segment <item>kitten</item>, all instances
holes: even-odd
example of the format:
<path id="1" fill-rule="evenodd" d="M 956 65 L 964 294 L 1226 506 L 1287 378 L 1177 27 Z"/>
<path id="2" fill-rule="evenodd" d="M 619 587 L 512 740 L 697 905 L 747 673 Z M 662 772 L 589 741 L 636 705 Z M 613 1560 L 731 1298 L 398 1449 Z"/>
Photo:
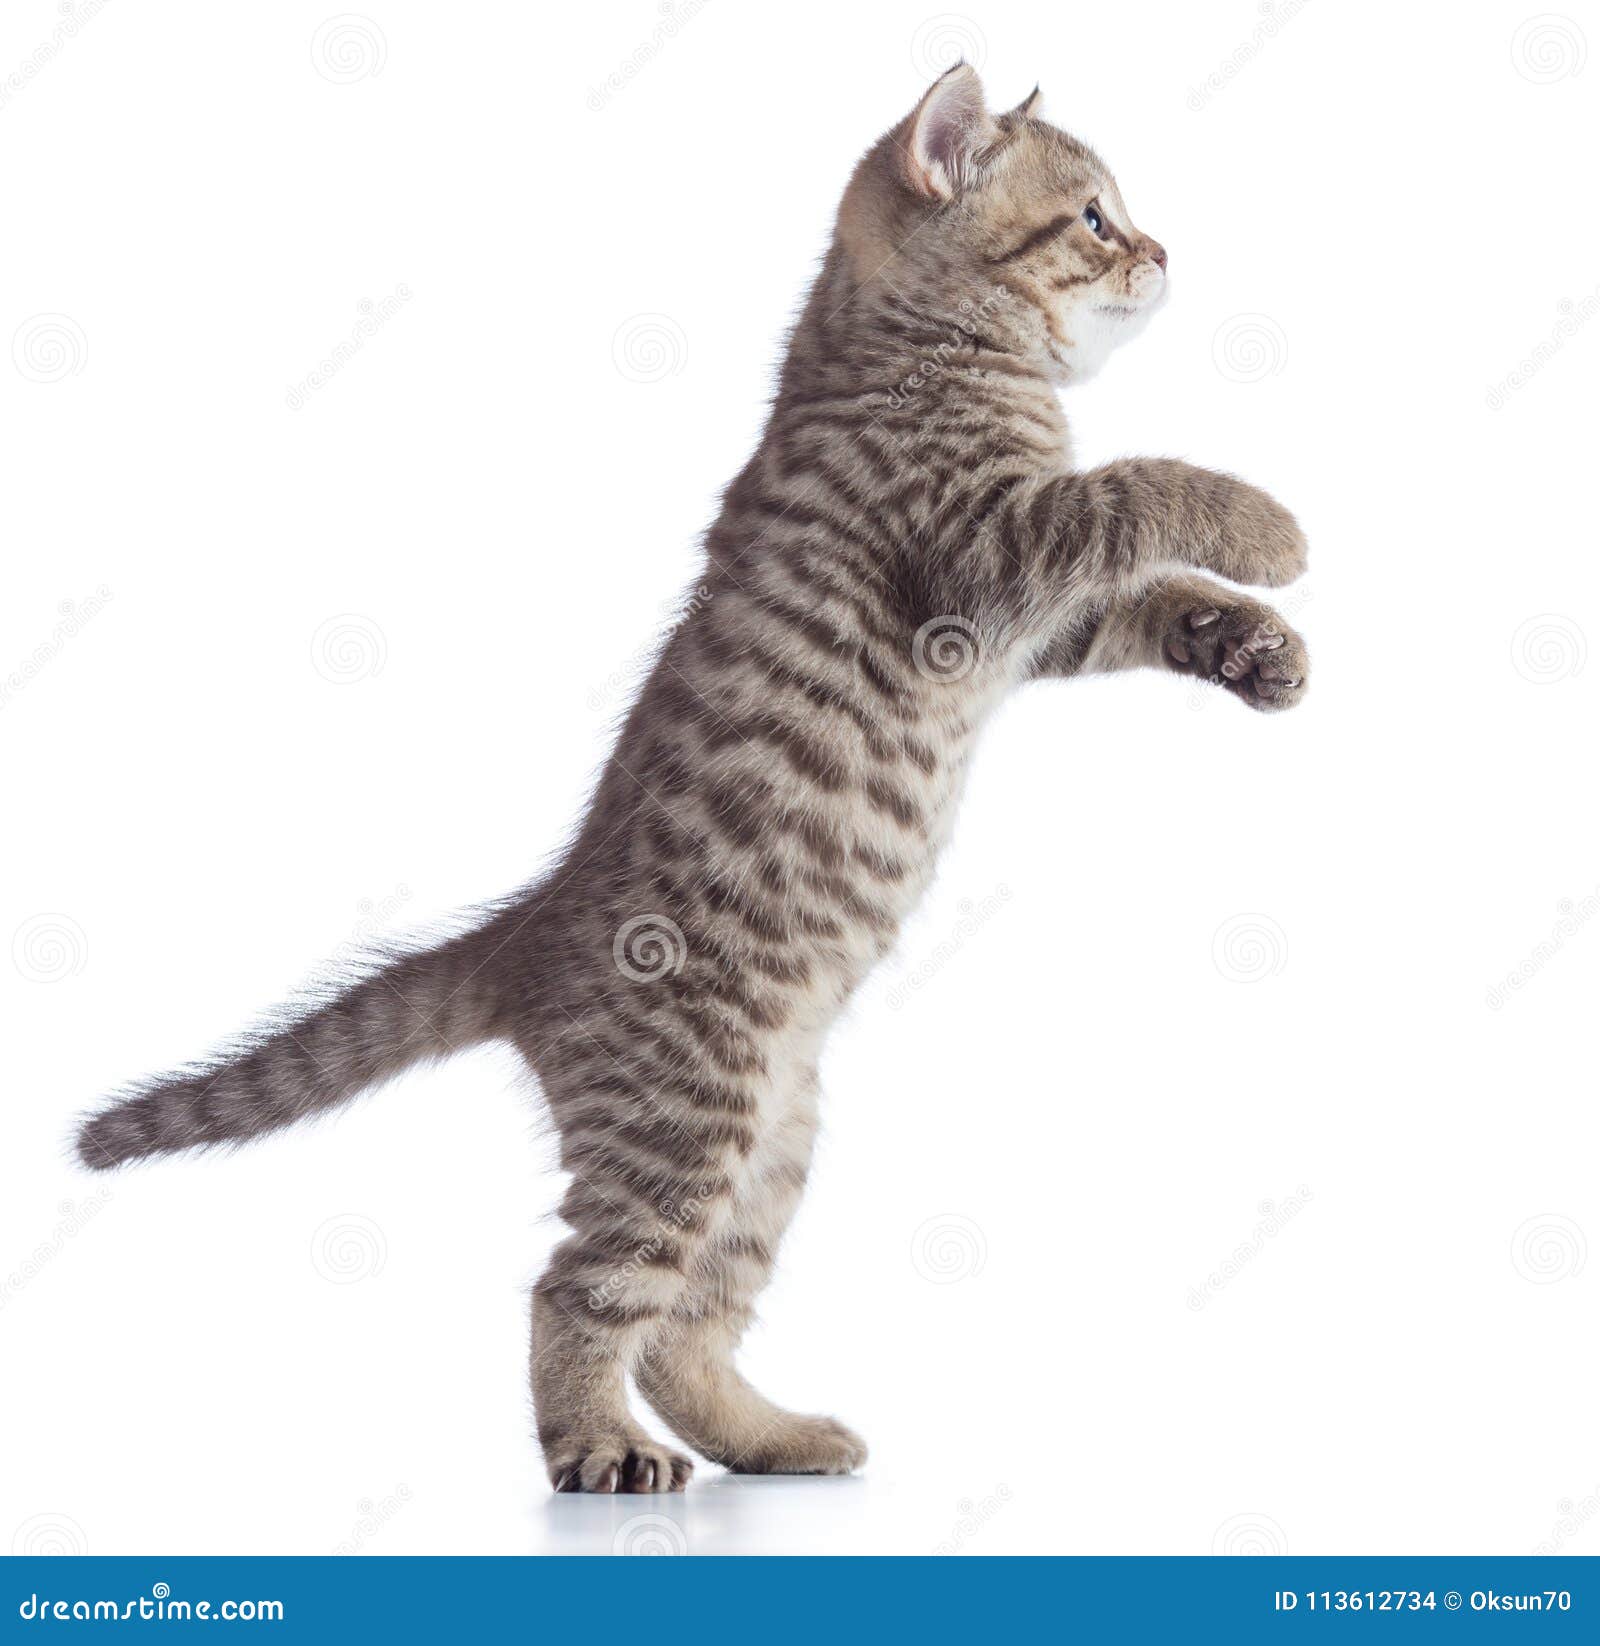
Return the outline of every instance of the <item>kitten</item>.
<path id="1" fill-rule="evenodd" d="M 1037 93 L 1009 113 L 990 115 L 976 73 L 958 65 L 861 160 L 842 199 L 834 240 L 793 336 L 766 431 L 708 534 L 703 592 L 685 611 L 631 710 L 581 830 L 557 869 L 461 936 L 389 962 L 312 1014 L 267 1028 L 224 1059 L 147 1084 L 83 1124 L 78 1147 L 87 1167 L 251 1137 L 328 1109 L 413 1064 L 496 1038 L 516 1045 L 538 1076 L 560 1132 L 567 1237 L 533 1290 L 532 1380 L 541 1445 L 559 1491 L 681 1490 L 693 1466 L 630 1415 L 625 1376 L 694 1451 L 736 1471 L 835 1474 L 859 1467 L 867 1448 L 837 1420 L 782 1411 L 741 1378 L 733 1358 L 806 1180 L 818 1110 L 817 1061 L 830 1025 L 922 894 L 948 832 L 975 739 L 1002 695 L 1031 679 L 1152 666 L 1212 680 L 1260 711 L 1290 708 L 1307 685 L 1303 643 L 1271 609 L 1204 575 L 1279 586 L 1304 570 L 1305 541 L 1287 510 L 1245 482 L 1169 459 L 1134 459 L 1075 470 L 1055 389 L 1088 377 L 1164 300 L 1167 253 L 1133 223 L 1111 174 L 1091 150 L 1039 118 Z"/>

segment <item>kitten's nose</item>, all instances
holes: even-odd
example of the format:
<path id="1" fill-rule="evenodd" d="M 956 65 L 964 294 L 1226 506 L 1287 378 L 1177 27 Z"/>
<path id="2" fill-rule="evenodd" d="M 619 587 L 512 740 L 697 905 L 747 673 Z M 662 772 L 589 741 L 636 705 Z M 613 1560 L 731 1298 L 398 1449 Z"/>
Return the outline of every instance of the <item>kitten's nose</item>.
<path id="1" fill-rule="evenodd" d="M 1166 250 L 1160 243 L 1150 241 L 1147 250 L 1147 255 L 1153 261 L 1164 271 L 1167 267 L 1168 257 Z"/>

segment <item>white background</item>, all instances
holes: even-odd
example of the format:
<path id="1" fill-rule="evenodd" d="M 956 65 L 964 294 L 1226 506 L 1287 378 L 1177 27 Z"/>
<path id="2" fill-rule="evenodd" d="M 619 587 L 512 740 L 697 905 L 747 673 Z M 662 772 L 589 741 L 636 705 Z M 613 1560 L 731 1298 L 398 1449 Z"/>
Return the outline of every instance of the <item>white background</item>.
<path id="1" fill-rule="evenodd" d="M 693 5 L 453 6 L 374 0 L 366 21 L 329 32 L 323 4 L 110 3 L 66 32 L 52 0 L 11 0 L 0 28 L 0 415 L 5 456 L 0 994 L 5 1016 L 0 1229 L 5 1434 L 0 1547 L 128 1552 L 517 1552 L 573 1548 L 1130 1553 L 1600 1551 L 1600 1251 L 1594 1020 L 1600 590 L 1593 497 L 1600 231 L 1593 204 L 1600 8 L 1346 4 L 1103 6 Z M 832 1041 L 820 1164 L 746 1360 L 762 1389 L 857 1425 L 874 1449 L 861 1480 L 764 1484 L 701 1475 L 685 1500 L 551 1501 L 533 1441 L 525 1380 L 525 1291 L 558 1233 L 549 1140 L 506 1052 L 412 1076 L 322 1126 L 235 1155 L 86 1178 L 67 1162 L 70 1119 L 110 1087 L 203 1051 L 365 932 L 413 929 L 533 875 L 576 819 L 641 661 L 697 563 L 697 536 L 757 435 L 773 367 L 853 160 L 961 46 L 1004 107 L 1042 81 L 1048 113 L 1106 154 L 1137 222 L 1169 246 L 1175 295 L 1149 333 L 1068 402 L 1084 461 L 1148 451 L 1229 467 L 1276 490 L 1308 526 L 1313 572 L 1285 598 L 1316 662 L 1306 706 L 1271 720 L 1155 675 L 1032 688 L 992 728 L 943 874 L 899 954 Z M 319 387 L 307 384 L 364 317 L 394 311 Z"/>

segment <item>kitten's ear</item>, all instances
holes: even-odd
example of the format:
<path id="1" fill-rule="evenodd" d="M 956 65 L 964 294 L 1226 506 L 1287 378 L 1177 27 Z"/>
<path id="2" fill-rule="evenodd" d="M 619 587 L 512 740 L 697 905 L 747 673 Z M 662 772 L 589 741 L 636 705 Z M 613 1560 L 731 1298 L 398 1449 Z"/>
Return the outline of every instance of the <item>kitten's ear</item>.
<path id="1" fill-rule="evenodd" d="M 1040 88 L 1036 85 L 1032 92 L 1020 103 L 1000 118 L 1009 120 L 1036 117 L 1042 105 L 1042 94 Z"/>
<path id="2" fill-rule="evenodd" d="M 988 112 L 978 75 L 970 65 L 958 63 L 932 85 L 908 120 L 903 153 L 905 180 L 914 192 L 941 201 L 951 199 L 974 179 L 978 154 L 1001 135 L 998 127 Z"/>

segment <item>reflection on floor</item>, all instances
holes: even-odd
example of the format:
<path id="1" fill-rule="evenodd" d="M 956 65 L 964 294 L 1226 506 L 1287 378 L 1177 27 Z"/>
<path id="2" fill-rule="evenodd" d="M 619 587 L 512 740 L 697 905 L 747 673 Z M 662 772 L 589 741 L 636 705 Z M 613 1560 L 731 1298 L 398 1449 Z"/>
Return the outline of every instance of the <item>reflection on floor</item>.
<path id="1" fill-rule="evenodd" d="M 754 1477 L 725 1475 L 698 1478 L 685 1493 L 641 1496 L 553 1495 L 541 1507 L 536 1554 L 713 1555 L 849 1552 L 851 1523 L 861 1521 L 867 1509 L 868 1482 L 862 1478 Z"/>

